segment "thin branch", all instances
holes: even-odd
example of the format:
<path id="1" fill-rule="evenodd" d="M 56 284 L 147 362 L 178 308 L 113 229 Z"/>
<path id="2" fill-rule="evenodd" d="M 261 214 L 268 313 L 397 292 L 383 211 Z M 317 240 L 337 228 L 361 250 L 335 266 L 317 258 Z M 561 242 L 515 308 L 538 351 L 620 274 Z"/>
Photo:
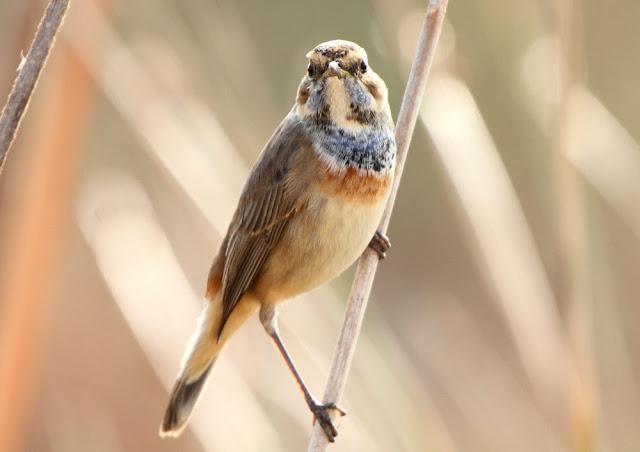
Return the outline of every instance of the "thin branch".
<path id="1" fill-rule="evenodd" d="M 388 227 L 408 151 L 435 51 L 445 15 L 448 0 L 429 0 L 425 19 L 419 37 L 416 51 L 396 126 L 397 162 L 395 177 L 387 207 L 382 218 L 379 230 L 385 233 Z M 346 309 L 345 318 L 323 399 L 325 403 L 337 403 L 343 393 L 356 344 L 378 263 L 377 253 L 367 250 L 359 260 Z M 308 447 L 308 452 L 320 452 L 326 449 L 328 441 L 321 427 L 317 422 Z"/>
<path id="2" fill-rule="evenodd" d="M 68 8 L 69 0 L 51 0 L 39 25 L 27 56 L 19 63 L 17 76 L 7 102 L 0 115 L 0 174 L 1 174 L 8 151 L 15 137 L 22 118 L 27 108 L 33 92 L 54 42 L 58 31 Z"/>

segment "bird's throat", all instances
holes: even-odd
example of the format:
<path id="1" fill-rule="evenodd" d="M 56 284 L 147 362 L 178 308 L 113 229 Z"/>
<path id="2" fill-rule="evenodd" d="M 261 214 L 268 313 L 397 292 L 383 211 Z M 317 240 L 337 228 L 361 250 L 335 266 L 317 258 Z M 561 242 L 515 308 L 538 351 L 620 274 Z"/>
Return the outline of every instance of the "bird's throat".
<path id="1" fill-rule="evenodd" d="M 356 132 L 342 128 L 337 125 L 326 127 L 318 127 L 312 124 L 307 126 L 313 145 L 314 149 L 325 162 L 337 170 L 345 169 L 349 167 L 363 171 L 380 173 L 391 170 L 395 157 L 395 143 L 392 128 L 384 126 L 367 126 Z"/>

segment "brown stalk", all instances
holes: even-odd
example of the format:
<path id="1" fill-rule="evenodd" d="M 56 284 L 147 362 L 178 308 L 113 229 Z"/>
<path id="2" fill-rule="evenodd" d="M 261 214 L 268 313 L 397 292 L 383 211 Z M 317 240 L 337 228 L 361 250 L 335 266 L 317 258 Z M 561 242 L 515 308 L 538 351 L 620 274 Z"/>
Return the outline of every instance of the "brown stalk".
<path id="1" fill-rule="evenodd" d="M 18 73 L 6 104 L 0 115 L 0 174 L 1 174 L 6 156 L 15 137 L 22 118 L 26 110 L 38 80 L 55 40 L 56 35 L 61 25 L 68 8 L 69 0 L 51 0 L 39 25 L 26 58 L 22 60 L 18 68 Z"/>
<path id="2" fill-rule="evenodd" d="M 55 272 L 55 262 L 72 190 L 81 147 L 79 142 L 90 101 L 91 89 L 86 72 L 74 55 L 69 55 L 63 65 L 61 79 L 47 94 L 54 97 L 51 106 L 47 106 L 42 116 L 46 118 L 39 124 L 32 158 L 26 170 L 27 175 L 20 183 L 19 214 L 12 225 L 4 255 L 2 280 L 0 286 L 0 299 L 2 306 L 0 313 L 0 402 L 0 451 L 17 450 L 12 446 L 19 440 L 36 384 L 40 345 L 47 309 L 51 277 Z"/>
<path id="3" fill-rule="evenodd" d="M 409 146 L 415 126 L 429 73 L 444 19 L 448 0 L 429 0 L 425 19 L 420 34 L 411 70 L 396 125 L 397 161 L 395 177 L 389 200 L 379 227 L 380 232 L 386 232 L 390 221 Z M 378 264 L 377 254 L 371 250 L 367 250 L 359 260 L 346 309 L 344 321 L 323 399 L 323 403 L 337 403 L 342 395 L 355 350 L 357 340 Z M 325 451 L 328 441 L 321 427 L 316 423 L 308 448 L 309 452 Z"/>
<path id="4" fill-rule="evenodd" d="M 80 141 L 93 95 L 93 86 L 82 62 L 70 51 L 65 51 L 57 62 L 55 76 L 47 83 L 45 97 L 49 100 L 40 113 L 29 162 L 20 180 L 19 201 L 20 211 L 11 225 L 3 256 L 3 272 L 0 287 L 0 451 L 23 450 L 24 434 L 38 385 L 39 365 L 52 277 L 55 273 L 55 264 L 81 151 Z M 38 32 L 52 37 L 53 22 L 47 20 L 52 7 L 66 2 L 52 1 Z M 25 107 L 31 92 L 21 91 Z M 15 86 L 21 85 L 20 79 L 26 70 L 24 66 Z M 45 55 L 39 54 L 40 62 L 44 61 Z M 36 37 L 34 47 L 39 42 L 43 42 Z M 14 122 L 13 135 L 18 124 Z"/>

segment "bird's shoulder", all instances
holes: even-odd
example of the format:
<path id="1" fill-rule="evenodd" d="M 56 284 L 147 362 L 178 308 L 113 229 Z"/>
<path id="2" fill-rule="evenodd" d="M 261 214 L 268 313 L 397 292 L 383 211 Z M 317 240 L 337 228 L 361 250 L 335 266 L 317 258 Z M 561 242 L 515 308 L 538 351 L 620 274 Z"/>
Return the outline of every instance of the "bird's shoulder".
<path id="1" fill-rule="evenodd" d="M 283 220 L 304 202 L 304 193 L 312 180 L 314 160 L 311 137 L 298 116 L 293 111 L 287 115 L 274 132 L 257 159 L 244 186 L 233 221 L 242 230 L 257 232 L 275 222 Z"/>

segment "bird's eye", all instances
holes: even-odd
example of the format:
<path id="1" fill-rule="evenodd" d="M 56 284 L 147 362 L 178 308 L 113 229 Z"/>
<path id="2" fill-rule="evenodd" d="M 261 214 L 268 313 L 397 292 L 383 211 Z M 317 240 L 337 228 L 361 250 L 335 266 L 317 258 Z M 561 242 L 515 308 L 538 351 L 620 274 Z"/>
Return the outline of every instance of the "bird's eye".
<path id="1" fill-rule="evenodd" d="M 360 62 L 360 69 L 362 73 L 366 72 L 368 67 L 366 62 L 364 60 Z"/>
<path id="2" fill-rule="evenodd" d="M 312 64 L 309 64 L 307 69 L 308 75 L 309 77 L 313 77 L 315 72 L 314 67 L 313 68 Z"/>

